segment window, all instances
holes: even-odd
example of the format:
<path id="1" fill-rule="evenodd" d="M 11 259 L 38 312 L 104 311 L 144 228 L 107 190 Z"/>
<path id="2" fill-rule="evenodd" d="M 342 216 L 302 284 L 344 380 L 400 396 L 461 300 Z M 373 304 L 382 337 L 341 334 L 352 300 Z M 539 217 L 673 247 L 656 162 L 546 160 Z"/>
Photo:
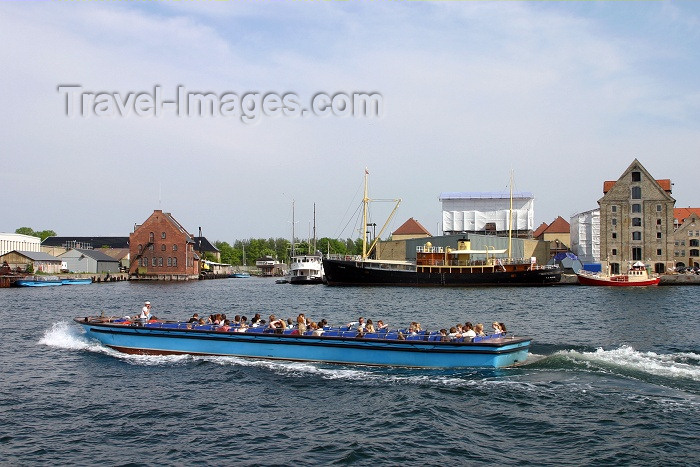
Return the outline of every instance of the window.
<path id="1" fill-rule="evenodd" d="M 696 247 L 700 246 L 700 240 L 696 239 L 691 239 L 689 242 L 689 246 L 692 247 Z"/>
<path id="2" fill-rule="evenodd" d="M 616 218 L 612 218 L 611 221 L 612 225 L 615 226 L 617 225 L 617 220 Z"/>
<path id="3" fill-rule="evenodd" d="M 142 260 L 141 264 L 143 267 L 147 267 L 148 265 L 148 259 L 147 257 L 143 257 Z"/>
<path id="4" fill-rule="evenodd" d="M 153 243 L 152 242 L 154 241 L 154 234 L 155 233 L 151 232 L 149 234 L 149 242 Z"/>
<path id="5" fill-rule="evenodd" d="M 657 212 L 661 212 L 662 210 L 662 205 L 658 204 L 656 206 L 656 210 Z"/>
<path id="6" fill-rule="evenodd" d="M 617 213 L 617 207 L 616 205 L 612 205 L 611 208 L 611 212 L 615 213 L 616 211 Z"/>
<path id="7" fill-rule="evenodd" d="M 613 274 L 619 274 L 620 272 L 620 267 L 619 263 L 611 263 L 610 266 L 610 273 Z"/>
<path id="8" fill-rule="evenodd" d="M 177 251 L 177 249 L 178 249 L 176 244 L 173 244 L 172 249 L 173 251 Z"/>
<path id="9" fill-rule="evenodd" d="M 142 252 L 143 246 L 144 245 L 140 244 L 138 246 L 138 250 L 139 254 Z"/>
<path id="10" fill-rule="evenodd" d="M 170 267 L 172 266 L 172 259 L 173 258 L 169 257 L 167 259 L 167 266 Z"/>
<path id="11" fill-rule="evenodd" d="M 631 190 L 631 195 L 632 199 L 641 199 L 642 196 L 641 187 L 632 187 Z"/>
<path id="12" fill-rule="evenodd" d="M 166 239 L 166 233 L 164 230 L 161 234 L 161 238 L 164 239 Z"/>
<path id="13" fill-rule="evenodd" d="M 612 239 L 616 239 L 617 238 L 617 234 L 616 232 L 612 232 Z"/>
<path id="14" fill-rule="evenodd" d="M 161 246 L 161 251 L 165 251 L 166 250 L 166 246 L 167 245 L 163 244 Z"/>
<path id="15" fill-rule="evenodd" d="M 632 240 L 642 241 L 642 233 L 637 231 L 633 232 L 632 233 Z"/>
<path id="16" fill-rule="evenodd" d="M 682 257 L 685 256 L 685 250 L 681 250 L 680 252 L 680 256 Z"/>
<path id="17" fill-rule="evenodd" d="M 659 239 L 663 238 L 662 237 L 662 232 L 657 232 L 656 234 L 656 238 Z"/>
<path id="18" fill-rule="evenodd" d="M 657 249 L 656 252 L 657 256 L 661 256 L 662 254 L 662 249 Z"/>
<path id="19" fill-rule="evenodd" d="M 611 254 L 612 256 L 616 256 L 617 254 L 617 249 L 612 249 Z"/>
<path id="20" fill-rule="evenodd" d="M 665 267 L 664 263 L 656 263 L 655 266 L 655 271 L 658 275 L 659 274 L 665 273 Z"/>
<path id="21" fill-rule="evenodd" d="M 158 266 L 161 267 L 163 266 L 163 257 L 159 257 L 158 260 Z"/>
<path id="22" fill-rule="evenodd" d="M 149 246 L 149 251 L 154 251 L 154 245 L 151 243 Z"/>
<path id="23" fill-rule="evenodd" d="M 642 260 L 642 248 L 638 247 L 634 247 L 636 248 L 632 248 L 632 259 L 635 261 Z"/>
<path id="24" fill-rule="evenodd" d="M 632 213 L 641 213 L 641 204 L 632 204 Z"/>
<path id="25" fill-rule="evenodd" d="M 641 181 L 641 173 L 636 171 L 631 173 L 632 179 L 633 182 L 637 182 Z"/>
<path id="26" fill-rule="evenodd" d="M 635 217 L 636 218 L 632 218 L 632 226 L 639 227 L 643 226 L 642 225 L 642 221 L 641 218 Z"/>
<path id="27" fill-rule="evenodd" d="M 661 219 L 657 219 L 656 224 L 658 225 L 662 225 L 662 221 Z"/>
<path id="28" fill-rule="evenodd" d="M 677 241 L 675 241 L 674 244 L 674 246 L 679 246 L 679 242 Z"/>
<path id="29" fill-rule="evenodd" d="M 697 257 L 700 256 L 700 250 L 696 249 L 691 249 L 689 252 L 689 256 L 693 257 Z"/>
<path id="30" fill-rule="evenodd" d="M 681 240 L 680 242 L 680 246 L 685 246 L 685 240 Z"/>
<path id="31" fill-rule="evenodd" d="M 172 267 L 173 265 L 173 267 L 177 267 L 177 257 L 173 257 Z"/>
<path id="32" fill-rule="evenodd" d="M 157 259 L 158 258 L 154 257 L 152 259 L 152 266 L 155 267 L 157 266 Z"/>

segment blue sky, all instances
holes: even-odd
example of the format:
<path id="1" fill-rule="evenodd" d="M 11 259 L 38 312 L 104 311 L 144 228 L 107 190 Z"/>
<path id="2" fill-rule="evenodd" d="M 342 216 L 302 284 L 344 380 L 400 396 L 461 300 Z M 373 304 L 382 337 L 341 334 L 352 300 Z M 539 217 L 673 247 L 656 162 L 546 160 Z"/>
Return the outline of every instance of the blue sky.
<path id="1" fill-rule="evenodd" d="M 23 226 L 54 230 L 63 235 L 127 235 L 155 209 L 168 210 L 194 234 L 200 225 L 209 239 L 230 241 L 251 237 L 289 237 L 292 199 L 296 200 L 297 235 L 306 235 L 316 202 L 318 235 L 349 237 L 347 213 L 354 211 L 365 166 L 371 171 L 371 197 L 404 199 L 391 230 L 412 216 L 436 234 L 441 216 L 439 193 L 451 191 L 506 191 L 512 169 L 517 190 L 535 193 L 535 224 L 598 207 L 603 181 L 616 179 L 636 156 L 656 178 L 671 178 L 677 206 L 700 206 L 696 175 L 700 139 L 700 4 L 689 1 L 627 2 L 112 2 L 0 3 L 0 60 L 3 191 L 14 196 L 0 207 L 0 232 Z M 66 117 L 58 84 L 80 84 L 87 92 L 146 92 L 158 85 L 171 96 L 179 84 L 191 91 L 296 93 L 303 101 L 318 92 L 379 92 L 383 97 L 383 115 L 378 118 L 338 117 L 266 117 L 251 125 L 230 117 L 136 117 Z M 384 204 L 373 209 L 374 222 L 381 223 L 391 207 Z"/>

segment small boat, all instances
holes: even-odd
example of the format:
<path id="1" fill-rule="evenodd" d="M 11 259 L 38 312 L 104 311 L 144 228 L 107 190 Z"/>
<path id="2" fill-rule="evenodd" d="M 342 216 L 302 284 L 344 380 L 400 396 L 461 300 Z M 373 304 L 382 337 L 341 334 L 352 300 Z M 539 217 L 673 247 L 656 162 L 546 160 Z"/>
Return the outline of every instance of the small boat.
<path id="1" fill-rule="evenodd" d="M 82 285 L 89 284 L 93 283 L 91 278 L 81 279 L 77 278 L 73 278 L 71 279 L 61 279 L 62 284 L 65 285 Z"/>
<path id="2" fill-rule="evenodd" d="M 150 322 L 142 325 L 120 318 L 93 317 L 74 318 L 84 330 L 87 337 L 95 339 L 107 347 L 129 354 L 154 355 L 190 354 L 195 355 L 247 357 L 265 359 L 384 366 L 427 368 L 452 368 L 473 367 L 502 368 L 525 362 L 531 343 L 531 338 L 499 334 L 480 338 L 461 338 L 445 341 L 445 337 L 435 333 L 427 333 L 405 336 L 397 331 L 360 334 L 347 328 L 328 328 L 320 335 L 313 335 L 310 331 L 300 335 L 297 330 L 276 331 L 263 327 L 251 328 L 237 333 L 234 327 L 225 332 L 212 325 L 196 325 L 183 322 Z"/>
<path id="3" fill-rule="evenodd" d="M 299 255 L 291 258 L 289 278 L 288 282 L 292 284 L 318 284 L 322 283 L 324 279 L 323 266 L 323 260 L 322 255 L 319 253 L 315 255 Z"/>
<path id="4" fill-rule="evenodd" d="M 249 273 L 241 272 L 237 272 L 230 274 L 229 278 L 249 278 L 250 276 L 250 274 Z"/>
<path id="5" fill-rule="evenodd" d="M 52 276 L 28 276 L 25 278 L 14 281 L 14 286 L 27 287 L 35 287 L 58 286 L 63 285 L 62 281 L 58 277 Z"/>
<path id="6" fill-rule="evenodd" d="M 288 276 L 284 276 L 284 277 L 275 280 L 276 285 L 277 284 L 288 284 L 290 281 Z"/>
<path id="7" fill-rule="evenodd" d="M 644 263 L 637 261 L 628 270 L 626 274 L 613 274 L 591 273 L 583 270 L 577 273 L 578 280 L 581 285 L 600 286 L 614 286 L 618 287 L 643 286 L 654 286 L 659 284 L 661 278 L 656 274 L 650 275 Z"/>

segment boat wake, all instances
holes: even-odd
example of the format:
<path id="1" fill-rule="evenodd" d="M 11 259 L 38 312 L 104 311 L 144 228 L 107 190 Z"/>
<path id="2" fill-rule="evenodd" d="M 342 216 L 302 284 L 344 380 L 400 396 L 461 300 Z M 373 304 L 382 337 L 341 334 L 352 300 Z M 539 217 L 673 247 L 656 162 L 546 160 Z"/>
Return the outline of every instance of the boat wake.
<path id="1" fill-rule="evenodd" d="M 608 350 L 599 348 L 594 351 L 568 350 L 560 350 L 548 356 L 542 356 L 534 355 L 532 361 L 528 360 L 526 368 L 559 369 L 579 370 L 616 375 L 626 378 L 637 379 L 675 387 L 681 386 L 697 393 L 699 388 L 695 383 L 700 382 L 700 354 L 689 352 L 683 352 L 664 354 L 653 352 L 642 352 L 625 345 L 616 349 Z"/>

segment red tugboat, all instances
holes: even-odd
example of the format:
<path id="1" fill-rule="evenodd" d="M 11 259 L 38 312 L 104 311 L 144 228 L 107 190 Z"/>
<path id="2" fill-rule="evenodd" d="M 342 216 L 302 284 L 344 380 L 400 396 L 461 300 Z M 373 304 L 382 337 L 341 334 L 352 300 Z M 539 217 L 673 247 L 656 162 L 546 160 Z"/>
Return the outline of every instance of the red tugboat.
<path id="1" fill-rule="evenodd" d="M 595 274 L 584 271 L 577 273 L 578 280 L 581 285 L 602 286 L 620 286 L 624 287 L 637 286 L 653 286 L 658 285 L 660 281 L 660 277 L 655 274 L 650 276 L 644 263 L 638 261 L 631 266 L 626 274 L 610 275 L 598 273 Z"/>

